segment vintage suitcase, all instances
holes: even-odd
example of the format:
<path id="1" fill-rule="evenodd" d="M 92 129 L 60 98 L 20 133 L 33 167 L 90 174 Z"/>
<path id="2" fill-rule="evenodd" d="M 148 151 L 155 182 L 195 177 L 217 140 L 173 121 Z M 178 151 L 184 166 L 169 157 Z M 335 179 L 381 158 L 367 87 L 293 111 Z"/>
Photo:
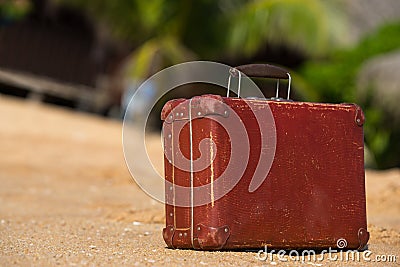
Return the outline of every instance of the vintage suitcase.
<path id="1" fill-rule="evenodd" d="M 332 104 L 297 102 L 279 98 L 267 99 L 244 99 L 237 97 L 223 97 L 215 95 L 204 95 L 186 99 L 177 99 L 167 102 L 162 111 L 165 169 L 166 226 L 163 230 L 163 236 L 168 248 L 188 248 L 204 250 L 248 248 L 261 248 L 308 249 L 338 248 L 361 249 L 365 247 L 369 238 L 366 221 L 365 184 L 363 130 L 364 116 L 360 107 L 354 104 Z M 231 75 L 244 74 L 250 77 L 265 77 L 291 80 L 289 73 L 281 68 L 265 64 L 250 64 L 231 69 Z"/>

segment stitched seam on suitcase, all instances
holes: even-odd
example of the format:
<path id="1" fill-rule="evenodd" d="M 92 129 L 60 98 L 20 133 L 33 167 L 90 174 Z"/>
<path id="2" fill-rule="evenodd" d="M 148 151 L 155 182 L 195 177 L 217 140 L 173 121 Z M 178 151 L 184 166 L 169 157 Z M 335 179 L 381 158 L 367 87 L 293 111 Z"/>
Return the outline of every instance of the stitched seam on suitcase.
<path id="1" fill-rule="evenodd" d="M 175 162 L 174 139 L 175 138 L 171 138 L 171 147 L 172 151 L 171 155 L 172 171 L 172 192 L 173 210 L 173 226 L 175 229 L 177 225 L 176 222 L 176 204 L 175 185 Z M 171 136 L 173 137 L 174 135 L 174 131 L 173 122 L 171 122 Z"/>
<path id="2" fill-rule="evenodd" d="M 192 107 L 191 102 L 192 104 L 192 99 L 190 99 L 189 104 L 189 121 L 190 141 L 190 206 L 191 212 L 190 210 L 191 232 L 191 242 L 193 249 L 194 247 L 194 237 L 193 239 L 194 231 L 194 218 L 193 195 L 193 176 L 194 178 L 193 169 L 193 144 L 192 125 Z"/>

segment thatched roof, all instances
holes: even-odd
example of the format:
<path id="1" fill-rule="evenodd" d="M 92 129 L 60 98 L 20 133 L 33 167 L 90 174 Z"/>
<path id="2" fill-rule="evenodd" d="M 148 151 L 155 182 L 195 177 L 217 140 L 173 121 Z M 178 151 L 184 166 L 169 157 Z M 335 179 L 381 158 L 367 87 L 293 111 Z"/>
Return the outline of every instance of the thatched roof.
<path id="1" fill-rule="evenodd" d="M 345 8 L 345 12 L 348 18 L 348 22 L 350 34 L 350 38 L 352 42 L 356 42 L 367 33 L 372 31 L 381 25 L 388 22 L 399 21 L 400 19 L 400 0 L 339 0 L 344 4 Z"/>
<path id="2" fill-rule="evenodd" d="M 400 97 L 400 50 L 375 57 L 367 61 L 360 70 L 358 78 L 358 94 L 360 98 L 360 101 L 365 101 L 369 93 L 373 99 L 373 103 L 381 109 L 386 111 L 391 117 L 395 118 L 397 122 L 400 122 L 400 107 L 399 103 Z"/>

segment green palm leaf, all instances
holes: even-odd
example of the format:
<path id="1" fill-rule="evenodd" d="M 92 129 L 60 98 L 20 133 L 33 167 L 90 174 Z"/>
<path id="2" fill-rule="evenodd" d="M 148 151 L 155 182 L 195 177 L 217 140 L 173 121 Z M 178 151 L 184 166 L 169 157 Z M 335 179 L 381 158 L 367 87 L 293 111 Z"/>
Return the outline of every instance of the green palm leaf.
<path id="1" fill-rule="evenodd" d="M 344 20 L 338 18 L 339 14 L 334 6 L 324 1 L 314 0 L 303 1 L 301 0 L 261 0 L 249 2 L 236 12 L 232 17 L 234 22 L 228 40 L 230 51 L 236 53 L 241 49 L 245 55 L 250 56 L 267 43 L 278 45 L 285 45 L 311 56 L 317 56 L 323 54 L 332 46 L 340 45 L 342 41 L 347 40 L 343 37 L 345 30 L 345 25 L 339 22 Z"/>

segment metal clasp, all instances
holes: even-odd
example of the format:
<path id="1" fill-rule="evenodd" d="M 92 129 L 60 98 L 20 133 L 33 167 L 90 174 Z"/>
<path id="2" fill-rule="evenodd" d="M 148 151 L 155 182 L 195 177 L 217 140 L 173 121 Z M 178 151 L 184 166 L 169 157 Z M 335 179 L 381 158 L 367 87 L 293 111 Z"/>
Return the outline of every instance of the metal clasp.
<path id="1" fill-rule="evenodd" d="M 239 71 L 235 68 L 231 68 L 229 71 L 228 85 L 227 89 L 227 93 L 226 97 L 229 97 L 231 81 L 231 77 L 236 75 L 238 72 L 238 96 L 236 97 L 240 98 L 241 81 L 241 72 Z"/>
<path id="2" fill-rule="evenodd" d="M 273 100 L 282 101 L 283 99 L 279 97 L 279 85 L 280 79 L 278 79 L 277 82 L 276 92 L 276 96 L 271 98 L 271 100 Z M 288 78 L 288 83 L 287 96 L 286 100 L 290 100 L 291 81 L 291 75 L 288 73 L 287 72 Z"/>

